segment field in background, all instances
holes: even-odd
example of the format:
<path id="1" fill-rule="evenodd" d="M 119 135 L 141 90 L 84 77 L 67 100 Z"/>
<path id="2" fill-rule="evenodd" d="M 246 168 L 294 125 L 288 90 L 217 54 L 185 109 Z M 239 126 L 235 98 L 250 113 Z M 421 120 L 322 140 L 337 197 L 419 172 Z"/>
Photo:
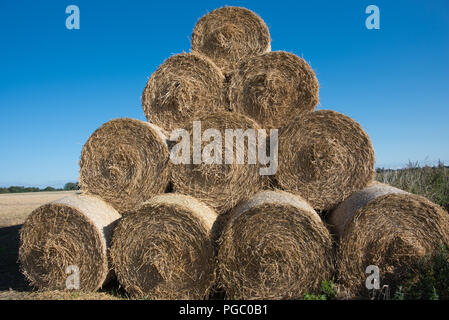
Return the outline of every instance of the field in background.
<path id="1" fill-rule="evenodd" d="M 59 192 L 44 192 L 22 193 L 4 194 L 0 194 L 0 227 L 22 224 L 31 211 L 43 204 L 50 202 L 75 193 L 75 191 L 63 191 Z"/>

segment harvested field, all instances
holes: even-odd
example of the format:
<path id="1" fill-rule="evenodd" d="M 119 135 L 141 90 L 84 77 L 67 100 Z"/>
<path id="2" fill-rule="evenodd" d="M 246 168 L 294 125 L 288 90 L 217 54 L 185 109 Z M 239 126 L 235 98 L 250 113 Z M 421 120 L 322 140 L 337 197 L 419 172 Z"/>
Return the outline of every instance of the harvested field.
<path id="1" fill-rule="evenodd" d="M 77 292 L 57 291 L 31 292 L 25 292 L 10 290 L 6 291 L 0 291 L 0 300 L 118 300 L 119 298 L 114 296 L 107 293 L 100 292 L 88 293 Z"/>
<path id="2" fill-rule="evenodd" d="M 28 193 L 6 194 L 0 194 L 0 227 L 22 224 L 32 211 L 41 205 L 75 193 L 75 191 L 63 191 L 59 192 L 44 192 Z"/>

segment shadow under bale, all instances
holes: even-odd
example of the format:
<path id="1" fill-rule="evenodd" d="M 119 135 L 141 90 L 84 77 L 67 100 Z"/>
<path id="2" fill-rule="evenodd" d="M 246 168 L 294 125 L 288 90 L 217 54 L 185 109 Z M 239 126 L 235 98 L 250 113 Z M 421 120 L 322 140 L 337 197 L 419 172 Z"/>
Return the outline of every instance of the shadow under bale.
<path id="1" fill-rule="evenodd" d="M 31 289 L 25 278 L 20 271 L 20 267 L 18 263 L 19 237 L 20 239 L 19 233 L 22 225 L 16 225 L 14 226 L 0 227 L 0 291 L 11 289 L 21 291 L 30 291 Z"/>

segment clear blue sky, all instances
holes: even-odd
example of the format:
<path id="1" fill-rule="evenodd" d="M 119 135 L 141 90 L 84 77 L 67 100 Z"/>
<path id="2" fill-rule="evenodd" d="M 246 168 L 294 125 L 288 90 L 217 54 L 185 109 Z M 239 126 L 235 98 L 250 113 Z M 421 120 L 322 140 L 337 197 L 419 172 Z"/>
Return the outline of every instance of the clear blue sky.
<path id="1" fill-rule="evenodd" d="M 316 71 L 321 87 L 321 108 L 332 109 L 347 114 L 359 122 L 371 136 L 376 152 L 377 166 L 398 166 L 413 161 L 449 160 L 449 5 L 448 1 L 268 1 L 79 1 L 40 1 L 0 0 L 0 187 L 15 184 L 31 186 L 56 185 L 77 180 L 80 151 L 91 133 L 104 122 L 117 117 L 130 117 L 145 120 L 139 99 L 148 77 L 170 55 L 189 50 L 191 32 L 197 20 L 207 12 L 224 5 L 239 5 L 254 10 L 264 19 L 270 28 L 273 50 L 286 50 L 304 57 Z M 79 5 L 81 16 L 80 30 L 65 29 L 65 7 L 71 4 Z M 366 30 L 365 25 L 365 7 L 375 3 L 380 9 L 380 30 Z"/>

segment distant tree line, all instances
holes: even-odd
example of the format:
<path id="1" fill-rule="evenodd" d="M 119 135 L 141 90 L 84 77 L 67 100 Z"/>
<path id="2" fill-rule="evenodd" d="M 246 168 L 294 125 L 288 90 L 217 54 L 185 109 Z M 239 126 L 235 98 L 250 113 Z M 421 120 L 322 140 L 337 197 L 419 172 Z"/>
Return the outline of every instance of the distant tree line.
<path id="1" fill-rule="evenodd" d="M 7 188 L 0 188 L 0 194 L 11 193 L 15 193 L 36 192 L 57 191 L 63 191 L 76 190 L 80 189 L 78 183 L 73 182 L 69 182 L 65 184 L 63 188 L 54 188 L 49 186 L 43 189 L 35 187 L 13 186 L 11 186 Z"/>

